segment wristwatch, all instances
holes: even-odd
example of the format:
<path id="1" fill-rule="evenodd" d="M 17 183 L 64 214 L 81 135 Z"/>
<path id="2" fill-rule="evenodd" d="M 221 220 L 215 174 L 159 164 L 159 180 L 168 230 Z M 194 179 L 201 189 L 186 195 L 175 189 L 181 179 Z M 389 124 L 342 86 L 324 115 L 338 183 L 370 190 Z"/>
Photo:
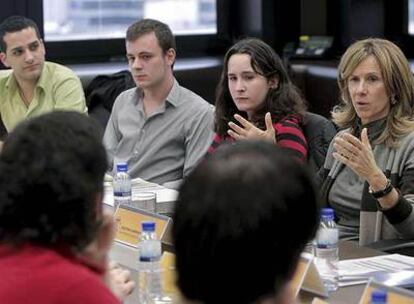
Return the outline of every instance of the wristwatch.
<path id="1" fill-rule="evenodd" d="M 372 191 L 371 187 L 369 187 L 369 192 L 373 197 L 377 199 L 383 197 L 388 194 L 392 191 L 393 187 L 390 180 L 388 179 L 387 178 L 387 183 L 384 189 L 377 191 Z"/>

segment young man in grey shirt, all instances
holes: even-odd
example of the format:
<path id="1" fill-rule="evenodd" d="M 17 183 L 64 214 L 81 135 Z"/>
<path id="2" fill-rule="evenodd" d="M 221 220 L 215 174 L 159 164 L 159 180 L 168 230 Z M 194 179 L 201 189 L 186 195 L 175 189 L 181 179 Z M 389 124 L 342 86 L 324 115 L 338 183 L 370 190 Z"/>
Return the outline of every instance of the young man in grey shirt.
<path id="1" fill-rule="evenodd" d="M 111 169 L 115 171 L 117 162 L 128 162 L 128 171 L 132 178 L 138 177 L 172 188 L 176 188 L 184 177 L 192 170 L 208 149 L 213 137 L 213 107 L 199 96 L 192 92 L 180 86 L 173 75 L 173 66 L 176 56 L 175 40 L 169 27 L 165 24 L 155 20 L 145 19 L 130 26 L 127 31 L 126 38 L 126 50 L 130 70 L 137 87 L 124 92 L 116 99 L 104 136 L 104 144 L 107 150 Z"/>

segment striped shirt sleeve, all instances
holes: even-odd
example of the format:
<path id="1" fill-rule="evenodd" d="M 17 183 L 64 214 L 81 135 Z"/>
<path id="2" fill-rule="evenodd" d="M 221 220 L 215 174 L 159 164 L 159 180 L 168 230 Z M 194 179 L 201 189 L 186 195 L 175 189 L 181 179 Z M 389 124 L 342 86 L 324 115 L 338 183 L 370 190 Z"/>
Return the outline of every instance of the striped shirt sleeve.
<path id="1" fill-rule="evenodd" d="M 293 114 L 287 116 L 280 121 L 274 124 L 276 135 L 277 145 L 288 150 L 297 157 L 304 163 L 307 161 L 308 148 L 306 139 L 303 131 L 301 127 L 301 116 Z"/>
<path id="2" fill-rule="evenodd" d="M 220 145 L 222 143 L 226 140 L 221 136 L 219 134 L 215 133 L 212 144 L 210 146 L 207 152 L 207 156 L 209 154 L 213 154 Z"/>

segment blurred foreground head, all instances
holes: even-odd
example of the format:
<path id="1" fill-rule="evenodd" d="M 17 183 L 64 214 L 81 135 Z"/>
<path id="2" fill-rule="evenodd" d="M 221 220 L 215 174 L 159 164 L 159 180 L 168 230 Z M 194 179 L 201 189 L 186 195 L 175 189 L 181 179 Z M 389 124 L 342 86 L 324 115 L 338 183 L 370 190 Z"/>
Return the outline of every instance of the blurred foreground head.
<path id="1" fill-rule="evenodd" d="M 278 299 L 292 275 L 301 252 L 308 240 L 314 236 L 318 220 L 318 206 L 315 189 L 310 176 L 303 165 L 285 155 L 283 151 L 268 143 L 242 141 L 235 144 L 222 146 L 213 155 L 198 166 L 182 185 L 174 216 L 174 227 L 173 232 L 176 252 L 179 288 L 186 298 L 204 303 L 252 303 L 266 299 Z"/>
<path id="2" fill-rule="evenodd" d="M 101 142 L 99 127 L 93 120 L 82 114 L 71 112 L 52 112 L 23 122 L 9 135 L 4 144 L 0 157 L 0 242 L 17 245 L 28 243 L 50 247 L 68 247 L 75 251 L 80 251 L 93 240 L 102 215 L 100 201 L 103 184 L 103 177 L 107 167 L 106 154 Z"/>

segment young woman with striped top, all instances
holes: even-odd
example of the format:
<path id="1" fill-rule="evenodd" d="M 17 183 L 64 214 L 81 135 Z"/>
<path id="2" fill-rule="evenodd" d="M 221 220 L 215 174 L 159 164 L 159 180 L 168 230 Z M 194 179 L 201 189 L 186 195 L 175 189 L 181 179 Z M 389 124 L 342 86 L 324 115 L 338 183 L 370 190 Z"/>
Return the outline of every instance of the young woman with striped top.
<path id="1" fill-rule="evenodd" d="M 308 149 L 302 126 L 303 115 L 305 111 L 305 103 L 297 89 L 291 82 L 280 58 L 269 45 L 256 38 L 247 38 L 238 42 L 229 49 L 225 56 L 221 78 L 217 90 L 215 120 L 215 135 L 214 140 L 208 151 L 213 154 L 215 150 L 222 142 L 246 139 L 260 139 L 272 142 L 279 146 L 284 148 L 304 162 L 307 158 Z"/>

